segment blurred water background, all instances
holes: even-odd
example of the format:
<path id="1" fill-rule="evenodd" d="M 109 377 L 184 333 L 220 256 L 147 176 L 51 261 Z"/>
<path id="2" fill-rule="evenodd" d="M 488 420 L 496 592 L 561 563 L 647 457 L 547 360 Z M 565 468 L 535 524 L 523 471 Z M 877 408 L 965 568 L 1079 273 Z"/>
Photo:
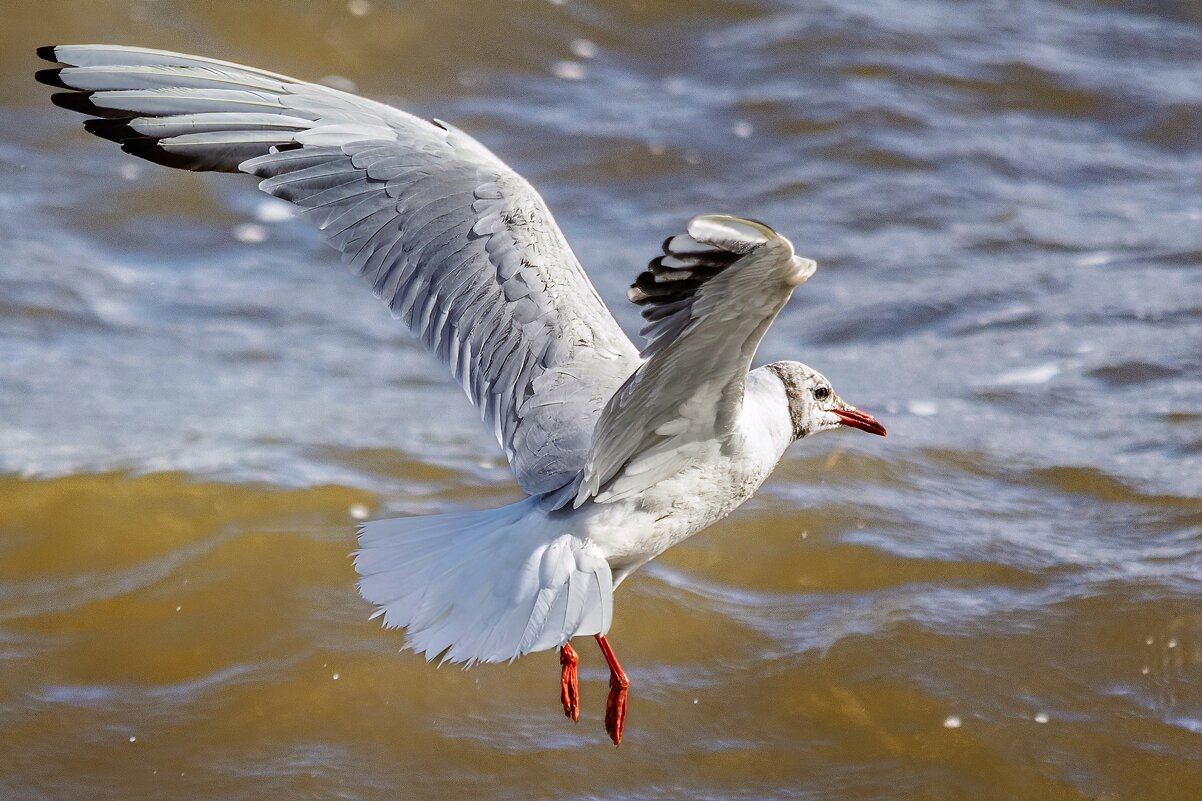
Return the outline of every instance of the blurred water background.
<path id="1" fill-rule="evenodd" d="M 4 799 L 1189 799 L 1202 797 L 1202 8 L 1189 0 L 956 0 L 423 2 L 7 2 L 0 37 L 0 791 Z M 105 41 L 191 51 L 347 87 L 469 130 L 541 189 L 602 294 L 629 332 L 638 326 L 623 289 L 668 236 L 696 212 L 730 212 L 768 220 L 821 266 L 770 332 L 760 357 L 803 359 L 889 427 L 889 439 L 830 435 L 797 447 L 745 509 L 656 561 L 620 590 L 613 639 L 635 684 L 625 743 L 612 749 L 601 727 L 606 671 L 592 644 L 582 643 L 584 716 L 576 726 L 561 717 L 555 655 L 535 654 L 511 666 L 434 670 L 368 618 L 349 563 L 355 517 L 494 507 L 519 496 L 498 449 L 454 384 L 307 228 L 245 178 L 191 175 L 140 162 L 91 137 L 32 80 L 37 44 Z"/>

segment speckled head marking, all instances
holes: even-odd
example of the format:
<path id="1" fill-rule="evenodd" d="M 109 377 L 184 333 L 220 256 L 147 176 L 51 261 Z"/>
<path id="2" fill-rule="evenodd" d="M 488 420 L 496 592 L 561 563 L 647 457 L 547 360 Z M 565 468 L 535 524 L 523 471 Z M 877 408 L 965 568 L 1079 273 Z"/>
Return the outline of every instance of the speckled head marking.
<path id="1" fill-rule="evenodd" d="M 766 365 L 781 381 L 786 391 L 794 439 L 799 439 L 818 432 L 848 426 L 879 435 L 885 435 L 885 428 L 871 416 L 846 403 L 834 391 L 829 381 L 817 371 L 799 362 L 783 361 Z"/>
<path id="2" fill-rule="evenodd" d="M 767 368 L 777 375 L 785 387 L 793 429 L 794 440 L 807 436 L 810 432 L 810 420 L 807 415 L 809 405 L 804 400 L 807 394 L 811 393 L 813 385 L 813 377 L 822 378 L 819 374 L 798 362 L 782 361 L 768 364 Z"/>

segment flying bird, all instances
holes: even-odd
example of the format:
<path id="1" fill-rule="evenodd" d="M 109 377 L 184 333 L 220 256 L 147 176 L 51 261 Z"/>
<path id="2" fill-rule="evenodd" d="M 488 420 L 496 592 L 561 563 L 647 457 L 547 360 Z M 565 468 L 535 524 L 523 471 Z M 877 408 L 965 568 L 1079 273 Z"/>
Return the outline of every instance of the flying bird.
<path id="1" fill-rule="evenodd" d="M 824 376 L 800 362 L 782 361 L 750 369 L 758 343 L 795 288 L 814 274 L 816 262 L 796 256 L 789 240 L 761 222 L 722 214 L 697 215 L 667 241 L 627 293 L 646 321 L 641 350 L 624 334 L 594 288 L 537 191 L 484 146 L 459 129 L 336 89 L 228 62 L 164 51 L 111 45 L 64 45 L 39 48 L 39 56 L 60 66 L 39 71 L 36 79 L 59 89 L 52 102 L 89 116 L 85 129 L 148 161 L 190 170 L 245 173 L 259 177 L 261 190 L 292 203 L 454 376 L 499 442 L 526 498 L 499 509 L 371 521 L 361 525 L 355 559 L 360 591 L 388 627 L 406 628 L 406 646 L 430 659 L 469 664 L 511 660 L 530 652 L 559 649 L 562 709 L 574 721 L 580 713 L 575 636 L 595 636 L 611 673 L 604 726 L 615 745 L 622 741 L 629 682 L 608 640 L 614 589 L 634 571 L 668 548 L 724 517 L 754 494 L 794 441 L 846 426 L 885 436 L 881 423 L 841 399 Z"/>

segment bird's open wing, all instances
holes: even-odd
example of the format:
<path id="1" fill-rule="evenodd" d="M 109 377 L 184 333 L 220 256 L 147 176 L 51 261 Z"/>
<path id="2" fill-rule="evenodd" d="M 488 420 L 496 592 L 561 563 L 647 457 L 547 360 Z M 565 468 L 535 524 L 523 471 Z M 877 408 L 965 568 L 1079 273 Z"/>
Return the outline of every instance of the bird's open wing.
<path id="1" fill-rule="evenodd" d="M 590 497 L 604 503 L 635 495 L 684 468 L 696 452 L 696 444 L 729 434 L 742 405 L 746 377 L 759 341 L 794 289 L 814 272 L 815 262 L 795 257 L 791 243 L 761 223 L 723 215 L 704 215 L 690 221 L 687 235 L 672 236 L 664 244 L 664 255 L 655 259 L 630 289 L 629 298 L 643 307 L 646 362 L 631 376 L 608 403 L 595 430 L 592 448 L 574 500 L 577 507 Z"/>
<path id="2" fill-rule="evenodd" d="M 638 354 L 598 296 L 537 192 L 475 139 L 447 124 L 428 122 L 391 107 L 326 87 L 234 64 L 168 52 L 116 46 L 80 45 L 40 48 L 39 56 L 68 66 L 38 72 L 39 81 L 68 90 L 53 96 L 56 104 L 93 116 L 84 127 L 142 158 L 180 168 L 250 173 L 263 178 L 261 189 L 295 204 L 408 327 L 446 363 L 499 439 L 522 488 L 533 495 L 556 489 L 576 476 L 585 463 L 593 427 L 606 401 L 638 365 Z"/>

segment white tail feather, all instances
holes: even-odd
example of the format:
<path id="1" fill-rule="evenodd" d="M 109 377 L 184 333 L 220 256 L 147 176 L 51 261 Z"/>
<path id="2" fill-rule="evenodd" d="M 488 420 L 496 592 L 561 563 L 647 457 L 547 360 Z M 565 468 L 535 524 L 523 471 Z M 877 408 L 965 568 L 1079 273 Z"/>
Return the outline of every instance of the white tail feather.
<path id="1" fill-rule="evenodd" d="M 383 616 L 386 627 L 406 627 L 406 646 L 432 659 L 442 654 L 442 661 L 468 663 L 512 660 L 525 653 L 557 647 L 575 635 L 607 632 L 612 616 L 612 578 L 608 564 L 597 546 L 566 531 L 539 509 L 537 496 L 502 508 L 466 513 L 372 521 L 361 526 L 355 562 L 361 595 L 378 607 L 375 616 Z"/>

